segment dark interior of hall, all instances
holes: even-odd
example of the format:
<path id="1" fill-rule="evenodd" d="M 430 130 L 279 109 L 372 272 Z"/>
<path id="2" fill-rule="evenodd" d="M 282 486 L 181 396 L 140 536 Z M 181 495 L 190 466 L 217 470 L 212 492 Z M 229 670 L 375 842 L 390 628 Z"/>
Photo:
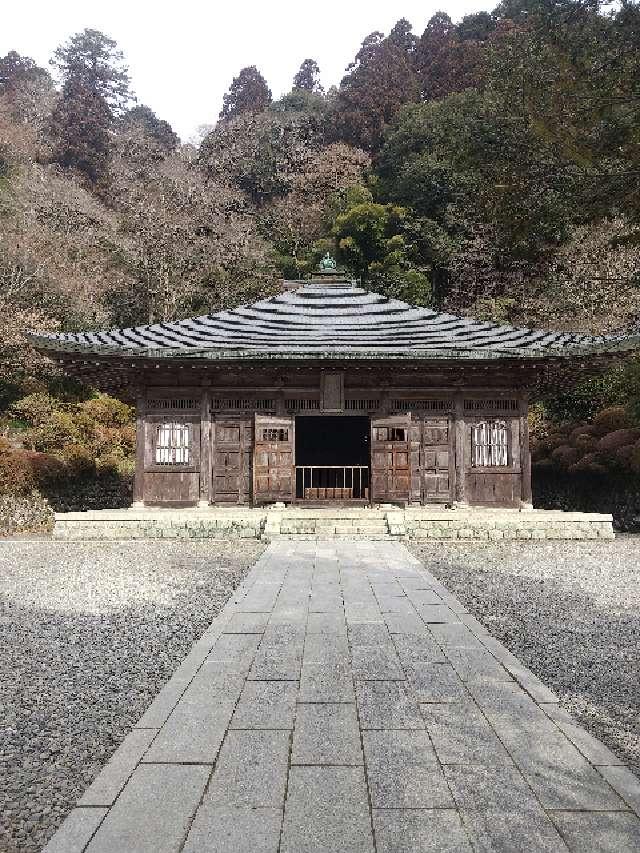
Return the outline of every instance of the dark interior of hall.
<path id="1" fill-rule="evenodd" d="M 349 465 L 354 466 L 360 465 L 368 466 L 370 461 L 370 423 L 368 417 L 354 416 L 297 416 L 295 424 L 295 451 L 296 465 L 319 466 Z"/>

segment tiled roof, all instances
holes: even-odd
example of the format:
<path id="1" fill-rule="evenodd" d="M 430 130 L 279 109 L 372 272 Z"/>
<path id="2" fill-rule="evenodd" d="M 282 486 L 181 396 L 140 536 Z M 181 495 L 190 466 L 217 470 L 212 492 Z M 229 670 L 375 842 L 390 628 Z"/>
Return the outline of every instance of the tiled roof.
<path id="1" fill-rule="evenodd" d="M 51 351 L 132 355 L 136 356 L 247 359 L 278 357 L 419 358 L 444 357 L 489 358 L 513 356 L 525 357 L 556 356 L 624 348 L 637 344 L 637 338 L 580 335 L 527 329 L 469 319 L 418 307 L 362 289 L 348 282 L 329 284 L 312 282 L 250 305 L 184 320 L 95 332 L 68 333 L 31 336 L 37 348 Z"/>

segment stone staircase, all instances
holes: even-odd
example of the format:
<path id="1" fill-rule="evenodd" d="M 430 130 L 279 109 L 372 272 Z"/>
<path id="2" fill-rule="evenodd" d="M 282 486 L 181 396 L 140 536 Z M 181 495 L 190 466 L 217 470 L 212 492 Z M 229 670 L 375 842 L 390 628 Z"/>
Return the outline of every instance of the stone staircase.
<path id="1" fill-rule="evenodd" d="M 266 507 L 207 507 L 188 509 L 155 509 L 150 507 L 57 514 L 53 538 L 65 540 L 119 540 L 148 538 L 187 539 L 232 539 L 250 538 L 268 541 L 276 539 L 390 539 L 480 541 L 561 539 L 614 539 L 612 516 L 602 514 L 536 510 L 494 510 L 468 507 L 452 509 L 425 506 L 404 508 L 389 506 L 349 508 L 304 507 L 276 504 Z"/>
<path id="2" fill-rule="evenodd" d="M 316 510 L 284 510 L 281 515 L 279 533 L 274 534 L 282 538 L 321 538 L 325 539 L 342 538 L 383 539 L 389 537 L 389 528 L 385 511 L 372 509 L 347 510 L 338 508 L 331 510 L 324 509 Z"/>

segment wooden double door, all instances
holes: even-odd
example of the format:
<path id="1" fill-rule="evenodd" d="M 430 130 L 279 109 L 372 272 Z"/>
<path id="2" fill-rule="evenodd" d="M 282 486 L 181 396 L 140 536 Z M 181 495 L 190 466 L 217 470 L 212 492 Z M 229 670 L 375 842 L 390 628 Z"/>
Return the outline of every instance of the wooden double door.
<path id="1" fill-rule="evenodd" d="M 279 501 L 292 502 L 295 498 L 295 418 L 256 414 L 244 417 L 217 417 L 213 419 L 211 431 L 212 453 L 211 501 L 220 504 L 261 504 Z M 371 501 L 378 503 L 423 503 L 448 502 L 451 498 L 452 476 L 451 467 L 453 456 L 450 439 L 451 427 L 447 417 L 414 420 L 407 414 L 371 418 Z"/>
<path id="2" fill-rule="evenodd" d="M 376 502 L 407 503 L 446 503 L 452 500 L 452 481 L 453 449 L 451 444 L 452 432 L 449 416 L 414 419 L 407 413 L 402 415 L 371 419 L 371 455 L 372 499 Z"/>

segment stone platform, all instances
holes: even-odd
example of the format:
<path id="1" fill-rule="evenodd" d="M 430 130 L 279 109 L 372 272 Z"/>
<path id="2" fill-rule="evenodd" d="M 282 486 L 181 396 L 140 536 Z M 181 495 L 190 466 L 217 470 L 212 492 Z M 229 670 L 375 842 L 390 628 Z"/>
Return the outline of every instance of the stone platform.
<path id="1" fill-rule="evenodd" d="M 636 853 L 640 848 L 640 782 L 615 754 L 575 723 L 559 705 L 559 698 L 479 623 L 433 574 L 396 541 L 319 543 L 282 541 L 272 543 L 80 800 L 43 853 L 489 853 Z"/>
<path id="2" fill-rule="evenodd" d="M 220 539 L 249 538 L 271 541 L 280 538 L 319 540 L 337 538 L 361 539 L 458 540 L 483 541 L 549 539 L 614 539 L 612 515 L 604 514 L 535 510 L 424 507 L 318 508 L 276 505 L 260 508 L 231 508 L 213 507 L 186 509 L 137 508 L 56 514 L 54 538 L 66 540 L 108 540 L 154 538 Z"/>

